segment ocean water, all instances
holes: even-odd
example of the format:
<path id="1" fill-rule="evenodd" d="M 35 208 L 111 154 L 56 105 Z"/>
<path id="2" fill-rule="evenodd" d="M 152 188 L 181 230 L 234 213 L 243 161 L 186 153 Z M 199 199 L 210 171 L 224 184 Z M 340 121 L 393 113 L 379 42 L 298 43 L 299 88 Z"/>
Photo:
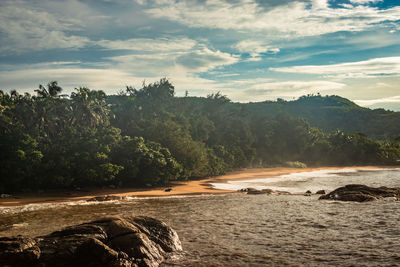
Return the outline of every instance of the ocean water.
<path id="1" fill-rule="evenodd" d="M 181 197 L 131 199 L 98 203 L 88 203 L 84 202 L 32 205 L 22 207 L 0 208 L 0 236 L 18 235 L 35 236 L 49 233 L 63 227 L 110 215 L 144 215 L 159 218 L 173 227 L 180 237 L 184 251 L 167 260 L 161 266 L 400 266 L 400 226 L 399 222 L 400 202 L 392 199 L 384 199 L 367 203 L 360 203 L 329 201 L 320 201 L 317 196 L 306 197 L 300 194 L 294 195 L 249 195 L 238 193 L 236 194 Z M 235 188 L 250 187 L 275 189 L 293 192 L 315 191 L 321 189 L 330 190 L 346 184 L 359 183 L 376 186 L 400 186 L 400 169 L 365 171 L 347 169 L 342 171 L 329 171 L 294 174 L 272 178 L 241 182 L 230 182 L 214 186 Z"/>

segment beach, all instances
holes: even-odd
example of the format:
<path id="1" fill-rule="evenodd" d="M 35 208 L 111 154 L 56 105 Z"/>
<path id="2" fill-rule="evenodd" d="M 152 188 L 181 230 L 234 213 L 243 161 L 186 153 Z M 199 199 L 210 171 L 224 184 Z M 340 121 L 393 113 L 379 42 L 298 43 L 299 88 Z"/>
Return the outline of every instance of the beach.
<path id="1" fill-rule="evenodd" d="M 183 251 L 165 260 L 160 266 L 352 266 L 397 266 L 400 258 L 399 245 L 400 247 L 398 216 L 400 209 L 399 202 L 392 198 L 386 198 L 365 202 L 319 200 L 320 194 L 303 194 L 307 190 L 323 189 L 329 192 L 338 187 L 350 184 L 362 184 L 375 187 L 398 187 L 400 179 L 400 168 L 396 167 L 355 166 L 344 168 L 318 168 L 296 169 L 280 168 L 258 169 L 245 169 L 222 176 L 181 183 L 171 186 L 172 192 L 164 192 L 164 188 L 153 189 L 140 192 L 134 189 L 121 189 L 85 192 L 80 196 L 70 198 L 66 195 L 55 199 L 49 195 L 32 198 L 22 195 L 20 206 L 0 206 L 0 235 L 9 237 L 19 235 L 30 238 L 40 237 L 68 227 L 112 216 L 145 216 L 159 219 L 174 229 L 181 240 Z M 236 193 L 238 186 L 278 188 L 284 190 L 291 189 L 289 194 L 256 194 Z M 105 193 L 131 197 L 109 201 L 67 201 L 70 200 L 89 199 Z M 210 189 L 210 182 L 216 188 L 237 188 L 229 191 Z"/>
<path id="2" fill-rule="evenodd" d="M 32 193 L 16 194 L 9 198 L 0 199 L 0 206 L 16 206 L 40 203 L 65 202 L 87 200 L 97 197 L 102 196 L 131 197 L 159 197 L 183 195 L 210 194 L 224 194 L 236 192 L 231 190 L 214 189 L 209 183 L 220 183 L 228 181 L 243 180 L 248 180 L 260 178 L 276 177 L 293 173 L 318 171 L 323 170 L 356 169 L 366 169 L 389 168 L 385 166 L 349 166 L 347 167 L 319 167 L 297 168 L 282 167 L 266 168 L 249 168 L 231 172 L 224 175 L 195 180 L 185 181 L 178 181 L 172 182 L 169 186 L 145 189 L 131 188 L 111 188 L 91 189 L 79 191 L 63 191 L 40 193 Z M 164 189 L 173 189 L 168 192 Z"/>

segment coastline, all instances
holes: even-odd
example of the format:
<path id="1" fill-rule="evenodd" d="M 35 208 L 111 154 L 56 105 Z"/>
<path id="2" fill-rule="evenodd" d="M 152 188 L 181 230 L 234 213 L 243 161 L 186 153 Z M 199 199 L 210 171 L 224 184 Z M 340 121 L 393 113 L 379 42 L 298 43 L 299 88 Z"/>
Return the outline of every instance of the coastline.
<path id="1" fill-rule="evenodd" d="M 265 168 L 257 168 L 243 169 L 235 171 L 219 176 L 205 178 L 197 180 L 171 182 L 171 185 L 162 187 L 145 189 L 131 188 L 123 188 L 113 189 L 109 188 L 103 189 L 94 189 L 86 192 L 78 191 L 68 191 L 52 192 L 40 194 L 17 194 L 10 198 L 4 198 L 0 199 L 0 207 L 13 206 L 20 206 L 32 204 L 49 203 L 66 202 L 87 200 L 101 196 L 132 197 L 159 197 L 189 195 L 216 194 L 224 194 L 237 192 L 230 190 L 221 190 L 212 188 L 210 183 L 215 183 L 236 180 L 248 180 L 258 178 L 263 178 L 274 177 L 293 173 L 304 172 L 309 172 L 323 170 L 358 169 L 381 169 L 394 167 L 384 166 L 348 166 L 344 167 L 318 167 L 296 168 L 283 167 Z M 165 188 L 171 188 L 171 192 L 165 192 Z"/>

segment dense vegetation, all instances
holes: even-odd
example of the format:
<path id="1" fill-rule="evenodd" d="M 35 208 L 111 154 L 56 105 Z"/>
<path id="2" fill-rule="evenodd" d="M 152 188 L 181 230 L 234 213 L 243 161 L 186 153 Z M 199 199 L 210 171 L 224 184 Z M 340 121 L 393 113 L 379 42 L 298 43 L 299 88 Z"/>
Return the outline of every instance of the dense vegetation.
<path id="1" fill-rule="evenodd" d="M 8 93 L 0 92 L 0 193 L 31 190 L 112 185 L 117 186 L 137 186 L 165 184 L 173 180 L 222 174 L 235 168 L 286 165 L 290 166 L 319 165 L 396 164 L 400 157 L 400 139 L 376 141 L 368 138 L 364 133 L 346 133 L 340 130 L 325 132 L 313 127 L 303 118 L 292 116 L 294 106 L 304 103 L 302 112 L 293 112 L 305 117 L 308 112 L 321 114 L 329 108 L 324 102 L 343 100 L 337 97 L 310 96 L 301 98 L 293 103 L 283 101 L 245 104 L 233 103 L 225 96 L 218 93 L 210 95 L 206 98 L 196 97 L 174 97 L 174 86 L 167 80 L 163 79 L 153 84 L 145 85 L 139 90 L 129 87 L 118 95 L 107 96 L 104 92 L 79 87 L 69 96 L 59 96 L 62 90 L 55 81 L 36 90 L 36 96 L 22 95 L 15 91 Z M 328 117 L 319 122 L 325 124 L 322 128 L 331 130 L 330 121 L 336 122 L 342 120 Z M 390 137 L 400 132 L 394 127 Z M 309 107 L 309 102 L 322 104 Z M 342 123 L 349 123 L 345 118 Z"/>
<path id="2" fill-rule="evenodd" d="M 308 120 L 312 126 L 317 127 L 323 131 L 328 132 L 340 129 L 349 132 L 361 132 L 376 140 L 394 139 L 400 136 L 400 112 L 395 112 L 382 109 L 377 109 L 373 110 L 359 106 L 347 99 L 337 96 L 332 96 L 324 97 L 320 95 L 309 95 L 301 97 L 295 101 L 285 101 L 281 99 L 277 101 L 270 101 L 255 103 L 251 103 L 246 105 L 249 112 L 276 114 L 280 112 L 286 112 L 292 115 L 304 118 Z"/>

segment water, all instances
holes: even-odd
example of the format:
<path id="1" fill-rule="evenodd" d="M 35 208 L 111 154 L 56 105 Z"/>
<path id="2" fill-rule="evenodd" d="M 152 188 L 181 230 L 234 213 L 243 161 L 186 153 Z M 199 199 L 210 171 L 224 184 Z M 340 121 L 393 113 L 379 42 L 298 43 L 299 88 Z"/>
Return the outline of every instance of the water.
<path id="1" fill-rule="evenodd" d="M 400 185 L 400 168 L 389 168 L 382 171 L 382 169 L 348 169 L 334 170 L 324 170 L 308 172 L 295 173 L 269 178 L 262 178 L 250 180 L 234 181 L 229 181 L 226 183 L 214 183 L 212 184 L 215 188 L 227 190 L 239 190 L 239 189 L 251 187 L 259 190 L 268 188 L 274 190 L 286 191 L 292 193 L 303 193 L 308 190 L 315 192 L 322 189 L 329 191 L 331 191 L 339 187 L 350 183 L 361 184 L 376 187 L 382 186 L 395 187 Z"/>
<path id="2" fill-rule="evenodd" d="M 355 203 L 317 200 L 318 196 L 286 195 L 260 195 L 228 194 L 226 195 L 136 199 L 103 203 L 88 204 L 78 203 L 42 205 L 0 209 L 0 235 L 11 235 L 20 234 L 30 236 L 47 234 L 62 227 L 110 215 L 122 215 L 127 214 L 152 216 L 161 219 L 173 227 L 178 233 L 182 242 L 184 252 L 165 262 L 163 266 L 336 266 L 400 266 L 400 226 L 398 222 L 400 211 L 400 202 L 389 199 L 366 203 Z M 372 185 L 400 186 L 400 169 L 379 171 L 364 171 L 328 172 L 290 175 L 285 178 L 276 178 L 271 186 L 302 192 L 317 183 L 320 190 L 355 182 Z M 266 186 L 265 182 L 257 181 L 258 186 Z"/>

